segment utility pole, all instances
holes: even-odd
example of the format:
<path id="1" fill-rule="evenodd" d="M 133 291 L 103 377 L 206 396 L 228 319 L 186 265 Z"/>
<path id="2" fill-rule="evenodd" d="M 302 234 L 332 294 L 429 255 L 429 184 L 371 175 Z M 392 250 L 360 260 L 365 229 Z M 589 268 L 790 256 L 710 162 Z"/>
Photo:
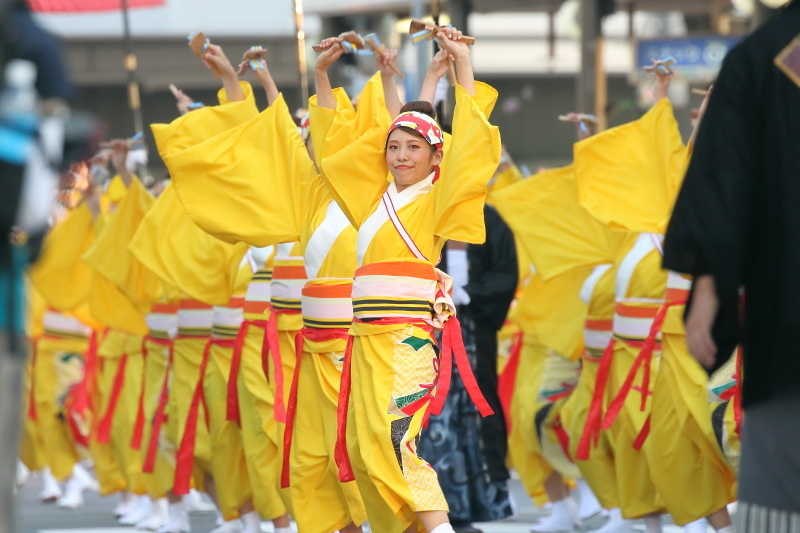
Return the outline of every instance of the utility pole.
<path id="1" fill-rule="evenodd" d="M 606 128 L 607 82 L 603 58 L 602 18 L 606 13 L 607 8 L 605 0 L 581 0 L 580 24 L 581 28 L 581 64 L 577 79 L 577 91 L 576 112 L 583 113 L 594 113 L 598 120 L 598 132 Z"/>
<path id="2" fill-rule="evenodd" d="M 302 0 L 292 0 L 293 8 L 295 15 L 295 26 L 297 45 L 298 63 L 298 67 L 301 97 L 301 103 L 300 107 L 308 107 L 309 89 L 307 71 L 307 62 L 305 42 L 304 21 L 304 13 Z"/>

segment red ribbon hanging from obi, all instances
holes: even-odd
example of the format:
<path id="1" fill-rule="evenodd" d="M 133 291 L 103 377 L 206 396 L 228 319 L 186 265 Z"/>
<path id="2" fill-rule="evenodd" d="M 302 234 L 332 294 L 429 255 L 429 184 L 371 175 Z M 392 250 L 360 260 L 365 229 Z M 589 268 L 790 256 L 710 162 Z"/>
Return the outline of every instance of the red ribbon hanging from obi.
<path id="1" fill-rule="evenodd" d="M 258 326 L 266 329 L 266 321 L 245 320 L 241 325 L 236 337 L 229 375 L 227 384 L 226 407 L 226 420 L 236 422 L 239 427 L 241 427 L 241 421 L 239 409 L 238 384 L 238 376 L 240 372 L 242 354 L 248 330 L 251 325 Z"/>
<path id="2" fill-rule="evenodd" d="M 482 394 L 472 371 L 468 356 L 463 341 L 461 326 L 456 316 L 451 316 L 444 324 L 442 335 L 442 343 L 440 373 L 437 384 L 435 397 L 429 405 L 423 420 L 423 427 L 427 427 L 430 415 L 438 415 L 442 412 L 451 383 L 452 373 L 452 362 L 454 358 L 465 388 L 470 398 L 483 418 L 495 413 Z"/>
<path id="3" fill-rule="evenodd" d="M 137 415 L 135 420 L 134 429 L 130 443 L 131 449 L 140 450 L 143 437 L 145 417 L 144 409 L 144 405 L 146 382 L 146 354 L 147 356 L 146 344 L 148 340 L 152 339 L 152 336 L 148 334 L 143 337 L 140 350 L 143 359 L 145 363 L 143 366 L 141 387 L 138 400 Z"/>
<path id="4" fill-rule="evenodd" d="M 592 399 L 586 422 L 576 452 L 576 459 L 581 460 L 588 460 L 592 446 L 597 444 L 599 438 L 602 416 L 603 401 L 608 380 L 612 356 L 617 340 L 612 338 L 601 356 Z"/>
<path id="5" fill-rule="evenodd" d="M 286 423 L 286 413 L 284 401 L 284 379 L 280 346 L 279 336 L 277 328 L 277 314 L 281 312 L 273 309 L 268 320 L 265 335 L 264 343 L 262 347 L 262 366 L 266 377 L 269 382 L 269 375 L 268 356 L 271 355 L 275 376 L 275 389 L 274 412 L 275 420 L 282 423 Z"/>
<path id="6" fill-rule="evenodd" d="M 27 415 L 30 420 L 37 421 L 38 417 L 35 398 L 35 382 L 38 345 L 40 338 L 38 336 L 30 340 L 31 346 L 31 355 L 29 376 L 30 380 Z"/>
<path id="7" fill-rule="evenodd" d="M 183 495 L 189 493 L 191 486 L 191 477 L 194 464 L 194 452 L 196 440 L 198 412 L 201 402 L 205 403 L 203 384 L 213 340 L 209 339 L 205 346 L 200 366 L 198 380 L 193 393 L 183 436 L 177 451 L 173 492 L 178 495 Z M 206 422 L 208 425 L 208 411 L 206 407 Z"/>
<path id="8" fill-rule="evenodd" d="M 334 451 L 334 458 L 339 470 L 338 476 L 339 482 L 349 482 L 355 480 L 354 474 L 349 456 L 349 452 L 347 448 L 347 421 L 352 382 L 351 368 L 353 343 L 354 339 L 351 335 L 347 341 L 340 385 L 340 390 L 339 399 L 337 407 L 337 438 Z"/>
<path id="9" fill-rule="evenodd" d="M 83 375 L 80 381 L 70 389 L 64 400 L 65 416 L 75 441 L 82 446 L 89 446 L 89 435 L 81 427 L 79 419 L 91 419 L 90 414 L 92 410 L 92 402 L 89 385 L 93 382 L 96 364 L 96 339 L 94 331 L 89 338 L 87 349 L 84 355 Z"/>
<path id="10" fill-rule="evenodd" d="M 142 469 L 146 473 L 152 473 L 155 466 L 156 454 L 162 426 L 167 418 L 166 411 L 169 395 L 169 384 L 170 374 L 172 370 L 174 353 L 174 343 L 169 341 L 168 361 L 159 397 L 158 405 L 154 416 L 152 429 Z"/>
<path id="11" fill-rule="evenodd" d="M 349 341 L 348 330 L 343 328 L 320 329 L 316 328 L 303 328 L 297 334 L 295 340 L 295 346 L 296 364 L 288 401 L 287 418 L 283 439 L 283 451 L 281 475 L 281 488 L 288 488 L 290 484 L 290 460 L 294 425 L 297 407 L 297 397 L 299 385 L 299 378 L 305 338 L 317 342 L 322 342 L 336 339 Z"/>
<path id="12" fill-rule="evenodd" d="M 128 354 L 126 353 L 121 356 L 113 382 L 108 405 L 106 411 L 101 420 L 98 427 L 96 439 L 98 443 L 109 443 L 112 424 L 114 415 L 121 392 L 124 385 L 125 368 L 127 362 Z"/>
<path id="13" fill-rule="evenodd" d="M 498 379 L 498 393 L 501 405 L 503 407 L 506 424 L 507 434 L 510 434 L 512 428 L 511 411 L 511 406 L 520 360 L 524 337 L 524 333 L 521 330 L 514 335 L 512 344 L 509 353 L 509 359 Z"/>
<path id="14" fill-rule="evenodd" d="M 651 423 L 651 415 L 648 416 L 639 434 L 635 440 L 632 445 L 635 450 L 640 451 L 650 433 Z"/>

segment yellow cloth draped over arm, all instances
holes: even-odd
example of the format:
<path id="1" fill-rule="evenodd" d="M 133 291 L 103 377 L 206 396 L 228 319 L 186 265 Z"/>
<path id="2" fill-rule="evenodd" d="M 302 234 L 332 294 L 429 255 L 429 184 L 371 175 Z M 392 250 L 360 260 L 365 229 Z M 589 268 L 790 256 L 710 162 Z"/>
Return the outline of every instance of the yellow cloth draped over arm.
<path id="1" fill-rule="evenodd" d="M 576 143 L 574 147 L 574 164 L 580 204 L 596 218 L 613 229 L 630 231 L 663 233 L 670 217 L 673 203 L 685 168 L 686 152 L 669 99 L 663 98 L 639 120 L 605 131 Z"/>
<path id="2" fill-rule="evenodd" d="M 206 233 L 192 222 L 178 199 L 173 186 L 168 186 L 141 222 L 129 246 L 135 257 L 167 284 L 189 297 L 211 305 L 225 305 L 230 297 L 234 270 L 230 265 L 239 263 L 247 250 L 246 244 L 231 245 L 223 242 Z"/>
<path id="3" fill-rule="evenodd" d="M 148 314 L 153 303 L 159 300 L 164 295 L 160 279 L 133 256 L 128 249 L 128 245 L 144 217 L 155 202 L 155 198 L 151 195 L 138 179 L 134 179 L 125 199 L 119 203 L 114 213 L 106 223 L 104 231 L 95 244 L 86 255 L 85 259 L 97 272 L 115 285 L 122 293 L 126 295 L 141 313 Z"/>
<path id="4" fill-rule="evenodd" d="M 250 84 L 245 82 L 239 82 L 246 97 L 242 101 L 229 102 L 223 88 L 218 93 L 219 106 L 210 106 L 189 112 L 168 124 L 152 124 L 151 127 L 160 155 L 177 153 L 190 148 L 222 132 L 234 127 L 251 119 L 257 115 L 258 111 Z"/>
<path id="5" fill-rule="evenodd" d="M 94 227 L 92 213 L 85 204 L 81 204 L 51 230 L 45 239 L 40 257 L 30 268 L 30 279 L 32 284 L 52 308 L 65 312 L 72 310 L 88 300 L 93 270 L 80 259 L 91 246 L 94 240 Z"/>
<path id="6" fill-rule="evenodd" d="M 175 190 L 189 217 L 202 229 L 217 238 L 229 243 L 243 242 L 258 247 L 298 240 L 302 226 L 308 215 L 309 207 L 330 198 L 304 145 L 282 94 L 272 105 L 253 119 L 180 153 L 162 155 L 172 177 Z"/>
<path id="7" fill-rule="evenodd" d="M 312 99 L 310 109 L 311 132 L 317 159 L 320 163 L 320 169 L 330 192 L 352 224 L 358 228 L 371 213 L 373 206 L 387 187 L 388 168 L 385 159 L 385 144 L 388 130 L 392 120 L 386 107 L 380 75 L 376 74 L 367 83 L 359 98 L 357 110 L 353 110 L 352 105 L 343 102 L 339 92 L 336 110 L 319 108 Z M 323 134 L 322 130 L 326 124 L 331 124 Z"/>
<path id="8" fill-rule="evenodd" d="M 613 262 L 615 257 L 610 232 L 607 227 L 592 217 L 578 202 L 578 193 L 572 166 L 547 171 L 508 187 L 494 195 L 495 207 L 520 241 L 542 279 L 546 281 L 572 269 Z"/>
<path id="9" fill-rule="evenodd" d="M 476 82 L 476 97 L 472 97 L 458 84 L 455 89 L 455 105 L 453 121 L 453 135 L 449 146 L 445 145 L 440 177 L 432 189 L 434 216 L 437 223 L 433 233 L 441 238 L 476 244 L 485 242 L 485 230 L 483 210 L 487 192 L 487 186 L 499 163 L 501 152 L 501 141 L 499 129 L 489 123 L 483 109 L 491 109 L 489 102 L 497 99 L 497 91 L 485 83 Z"/>

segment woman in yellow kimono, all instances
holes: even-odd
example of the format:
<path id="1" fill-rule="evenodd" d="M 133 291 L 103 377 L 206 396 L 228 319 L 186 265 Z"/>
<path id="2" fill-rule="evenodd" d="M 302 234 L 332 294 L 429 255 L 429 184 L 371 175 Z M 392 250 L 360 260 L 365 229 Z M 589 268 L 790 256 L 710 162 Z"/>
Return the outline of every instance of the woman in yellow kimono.
<path id="1" fill-rule="evenodd" d="M 495 194 L 493 201 L 530 257 L 537 274 L 533 281 L 538 294 L 523 324 L 528 355 L 540 361 L 541 369 L 536 388 L 520 393 L 516 402 L 522 412 L 519 416 L 523 434 L 529 440 L 528 453 L 546 466 L 535 470 L 533 483 L 543 484 L 553 507 L 551 515 L 531 528 L 538 532 L 571 530 L 581 521 L 591 518 L 601 511 L 599 504 L 573 462 L 569 438 L 561 417 L 562 408 L 569 402 L 579 381 L 580 358 L 585 349 L 582 334 L 588 311 L 588 298 L 583 296 L 587 283 L 597 283 L 599 274 L 592 275 L 596 266 L 610 263 L 613 259 L 612 236 L 606 227 L 591 217 L 579 204 L 573 169 L 568 167 L 546 171 Z M 565 487 L 564 478 L 579 480 L 580 509 Z"/>
<path id="2" fill-rule="evenodd" d="M 352 314 L 350 295 L 356 263 L 356 232 L 328 192 L 310 156 L 308 124 L 303 124 L 299 132 L 283 99 L 276 91 L 265 63 L 264 68 L 256 73 L 266 88 L 270 108 L 253 121 L 166 160 L 181 198 L 200 227 L 227 240 L 261 244 L 277 242 L 282 238 L 300 239 L 300 251 L 306 260 L 305 269 L 311 278 L 304 287 L 294 280 L 280 280 L 284 270 L 288 273 L 298 266 L 293 260 L 276 257 L 273 276 L 272 301 L 274 309 L 288 311 L 301 303 L 304 326 L 297 339 L 298 363 L 291 384 L 282 485 L 291 487 L 291 498 L 299 531 L 359 531 L 366 517 L 356 485 L 339 483 L 333 455 L 336 438 L 336 417 L 342 361 Z M 390 122 L 379 77 L 375 75 L 359 97 L 359 115 L 368 118 L 382 112 L 386 127 Z M 222 153 L 253 166 L 230 173 L 225 166 L 208 169 L 208 160 L 216 161 Z M 350 113 L 354 112 L 344 91 L 337 91 L 337 99 Z M 280 322 L 292 316 L 279 314 L 277 320 L 278 330 L 283 330 Z M 285 361 L 295 349 L 289 352 L 282 345 L 281 358 Z M 323 516 L 313 511 L 322 504 L 328 511 Z M 324 439 L 314 438 L 323 429 Z M 254 224 L 261 216 L 265 219 L 263 224 Z"/>
<path id="3" fill-rule="evenodd" d="M 77 370 L 78 359 L 69 357 L 66 362 L 59 357 L 53 358 L 56 353 L 76 353 L 89 364 L 96 366 L 96 338 L 103 327 L 90 316 L 89 301 L 96 273 L 80 259 L 94 241 L 96 232 L 93 218 L 95 212 L 102 217 L 107 216 L 114 205 L 125 197 L 126 187 L 121 177 L 115 177 L 109 184 L 106 192 L 100 193 L 100 186 L 90 186 L 84 193 L 84 201 L 63 220 L 55 226 L 46 239 L 40 258 L 30 271 L 31 280 L 48 303 L 50 310 L 47 329 L 51 330 L 43 346 L 46 355 L 37 358 L 33 378 L 38 381 L 36 367 L 46 362 L 51 376 L 62 374 L 61 387 L 69 387 L 87 378 L 91 396 L 97 395 L 94 375 L 84 376 L 83 369 Z M 100 419 L 100 398 L 93 397 L 94 419 L 87 422 L 93 427 L 89 442 L 101 493 L 105 495 L 124 490 L 126 483 L 122 468 L 114 457 L 110 445 L 97 442 L 94 431 Z M 46 439 L 48 448 L 62 450 L 52 464 L 59 476 L 65 477 L 74 470 L 74 463 L 78 457 L 74 448 L 75 444 L 56 437 L 60 435 L 66 436 L 70 433 L 49 428 L 50 437 Z M 79 506 L 82 499 L 77 492 L 71 499 L 69 506 Z M 61 338 L 66 344 L 63 350 L 57 346 Z M 36 396 L 47 394 L 42 386 Z M 60 422 L 63 426 L 70 417 L 66 417 Z M 57 392 L 52 389 L 53 401 Z"/>
<path id="4" fill-rule="evenodd" d="M 408 531 L 453 532 L 447 517 L 447 506 L 432 467 L 416 455 L 415 442 L 428 411 L 437 412 L 447 390 L 453 348 L 460 353 L 457 359 L 468 387 L 485 415 L 491 411 L 474 383 L 465 354 L 457 348 L 461 335 L 451 335 L 458 322 L 451 317 L 444 326 L 442 358 L 434 351 L 433 324 L 442 325 L 454 308 L 433 265 L 448 238 L 475 244 L 484 240 L 483 211 L 487 185 L 500 159 L 500 133 L 485 120 L 496 99 L 496 91 L 473 80 L 469 51 L 456 30 L 447 28 L 437 35 L 441 43 L 454 58 L 459 72 L 452 142 L 443 156 L 441 130 L 431 116 L 416 112 L 401 113 L 387 132 L 384 124 L 375 123 L 350 145 L 333 145 L 338 132 L 352 123 L 335 124 L 336 100 L 328 85 L 318 83 L 317 107 L 311 117 L 311 125 L 331 123 L 318 156 L 323 177 L 338 205 L 358 230 L 357 253 L 360 267 L 356 270 L 352 292 L 355 319 L 350 330 L 352 341 L 346 352 L 341 386 L 339 428 L 336 456 L 342 482 L 356 479 L 373 530 L 389 533 Z M 338 51 L 334 43 L 320 57 L 322 71 Z M 417 103 L 410 105 L 430 112 L 431 106 Z"/>
<path id="5" fill-rule="evenodd" d="M 261 339 L 265 338 L 254 325 L 267 326 L 267 316 L 263 291 L 258 288 L 266 284 L 263 277 L 270 272 L 261 270 L 245 296 L 243 321 L 245 325 L 240 332 L 238 346 L 231 355 L 231 377 L 226 375 L 226 385 L 229 398 L 237 397 L 233 407 L 221 414 L 221 418 L 242 423 L 246 471 L 252 473 L 256 508 L 264 517 L 272 520 L 278 531 L 283 531 L 289 525 L 285 510 L 290 507 L 288 492 L 279 493 L 285 505 L 275 505 L 275 486 L 269 483 L 270 478 L 276 480 L 280 456 L 259 437 L 266 431 L 273 443 L 279 443 L 283 433 L 281 425 L 273 422 L 273 410 L 281 421 L 285 412 L 283 376 L 291 376 L 294 368 L 294 337 L 302 325 L 299 315 L 299 293 L 296 306 L 284 301 L 281 311 L 272 315 L 269 321 L 271 335 L 266 336 L 274 361 L 281 361 L 276 372 L 275 367 L 261 364 Z M 232 68 L 219 47 L 211 46 L 219 67 L 228 74 L 222 78 L 226 86 L 225 93 L 220 93 L 220 106 L 206 108 L 190 113 L 168 125 L 152 125 L 161 156 L 166 160 L 194 147 L 215 136 L 251 119 L 257 114 L 251 89 L 248 84 L 236 85 L 240 93 L 233 99 L 226 79 Z M 284 286 L 291 292 L 293 286 L 304 283 L 305 275 L 300 262 L 301 277 L 296 279 L 297 268 L 290 264 L 279 266 L 277 276 L 279 285 Z M 263 368 L 260 376 L 271 375 L 272 394 L 266 394 L 257 370 Z M 291 357 L 278 358 L 280 353 L 286 353 Z M 258 268 L 264 268 L 264 261 L 259 261 Z M 275 390 L 281 401 L 275 402 Z M 238 401 L 239 392 L 243 392 L 242 401 Z M 266 294 L 267 302 L 271 296 L 268 290 Z M 258 423 L 258 415 L 262 415 L 262 422 Z M 265 472 L 272 466 L 273 472 Z M 258 346 L 258 353 L 252 349 Z M 276 336 L 279 340 L 271 343 Z M 215 240 L 206 234 L 207 239 Z M 287 259 L 285 255 L 279 262 Z"/>
<path id="6" fill-rule="evenodd" d="M 659 495 L 655 507 L 667 507 L 677 523 L 705 527 L 694 523 L 706 513 L 712 526 L 722 531 L 731 524 L 724 504 L 730 501 L 734 480 L 722 457 L 723 444 L 713 434 L 710 408 L 700 368 L 689 358 L 680 356 L 679 328 L 675 324 L 687 282 L 671 275 L 664 289 L 656 290 L 656 276 L 651 263 L 660 264 L 661 254 L 653 251 L 633 270 L 631 288 L 650 276 L 652 285 L 648 289 L 642 285 L 631 296 L 656 298 L 652 303 L 621 302 L 618 306 L 614 330 L 628 340 L 623 344 L 635 349 L 628 356 L 629 371 L 614 377 L 622 362 L 615 357 L 610 363 L 609 382 L 608 411 L 601 425 L 610 429 L 610 438 L 623 431 L 628 422 L 615 422 L 616 415 L 634 421 L 640 432 L 634 440 L 638 452 L 614 457 L 619 465 L 619 457 L 636 459 L 636 466 L 629 465 L 628 471 L 650 471 L 648 483 L 640 479 L 639 487 L 652 484 Z M 686 155 L 668 99 L 663 98 L 641 119 L 576 144 L 576 162 L 583 205 L 596 217 L 612 227 L 628 231 L 664 232 L 685 166 Z M 662 322 L 669 353 L 662 370 L 659 360 Z M 711 490 L 695 491 L 701 477 L 714 486 Z M 653 247 L 660 249 L 660 237 L 654 234 L 649 236 Z M 637 516 L 625 508 L 625 497 L 621 494 L 624 515 Z M 667 274 L 661 271 L 657 276 L 659 285 Z M 639 395 L 631 393 L 640 379 Z M 623 486 L 629 488 L 637 485 L 628 480 Z M 732 401 L 728 417 L 734 418 Z M 660 438 L 646 435 L 654 430 Z M 593 431 L 598 431 L 596 415 Z M 623 483 L 617 474 L 621 492 Z M 679 443 L 674 438 L 682 436 Z"/>

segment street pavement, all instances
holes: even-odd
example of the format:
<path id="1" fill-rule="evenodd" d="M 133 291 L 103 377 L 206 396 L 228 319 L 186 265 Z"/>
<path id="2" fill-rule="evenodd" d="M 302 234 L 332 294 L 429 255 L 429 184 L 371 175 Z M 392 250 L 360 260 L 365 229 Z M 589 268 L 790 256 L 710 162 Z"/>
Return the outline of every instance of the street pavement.
<path id="1" fill-rule="evenodd" d="M 18 493 L 16 533 L 135 533 L 135 528 L 119 526 L 112 515 L 113 508 L 118 503 L 118 496 L 103 497 L 89 490 L 85 494 L 85 505 L 77 510 L 65 510 L 57 508 L 54 504 L 44 504 L 39 502 L 38 495 L 41 488 L 39 478 L 33 474 Z M 511 520 L 486 524 L 475 524 L 485 533 L 529 533 L 530 525 L 549 512 L 545 509 L 537 509 L 528 497 L 518 480 L 511 480 L 510 485 L 517 510 L 516 516 Z M 210 510 L 192 513 L 191 517 L 192 531 L 196 533 L 207 533 L 215 527 L 216 514 Z M 597 519 L 580 528 L 585 531 L 603 525 L 603 519 Z M 678 533 L 683 529 L 672 525 L 666 525 L 663 533 Z M 271 523 L 264 522 L 261 530 L 266 533 L 274 532 Z M 644 524 L 637 523 L 635 527 L 638 531 L 644 531 Z"/>

